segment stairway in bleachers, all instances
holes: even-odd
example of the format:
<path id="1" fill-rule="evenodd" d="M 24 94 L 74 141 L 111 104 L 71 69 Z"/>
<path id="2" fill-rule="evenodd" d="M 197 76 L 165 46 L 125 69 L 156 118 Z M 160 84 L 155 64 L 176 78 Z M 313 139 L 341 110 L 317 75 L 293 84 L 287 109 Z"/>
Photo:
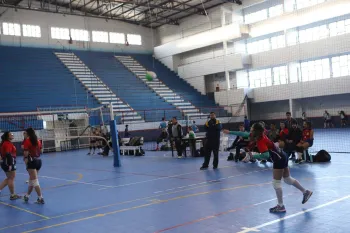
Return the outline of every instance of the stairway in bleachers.
<path id="1" fill-rule="evenodd" d="M 167 102 L 173 105 L 186 115 L 193 119 L 209 115 L 202 112 L 191 103 L 185 100 L 179 95 L 172 90 L 157 78 L 155 78 L 151 81 L 146 80 L 146 69 L 138 62 L 129 56 L 115 56 L 122 64 L 132 72 L 140 79 L 150 88 Z"/>
<path id="2" fill-rule="evenodd" d="M 85 65 L 74 53 L 62 52 L 56 52 L 55 54 L 62 62 L 74 75 L 97 100 L 102 104 L 108 104 L 112 103 L 113 107 L 113 112 L 116 116 L 120 116 L 123 123 L 132 123 L 145 122 L 139 114 L 126 103 L 121 100 L 110 88 Z"/>
<path id="3" fill-rule="evenodd" d="M 93 52 L 77 51 L 75 54 L 115 93 L 127 103 L 136 111 L 141 115 L 146 122 L 157 122 L 161 121 L 162 117 L 169 119 L 174 116 L 178 117 L 180 119 L 182 118 L 182 114 L 179 109 L 167 102 L 159 96 L 142 81 L 137 77 L 115 58 L 113 53 L 103 52 Z"/>
<path id="4" fill-rule="evenodd" d="M 202 95 L 201 93 L 171 70 L 156 59 L 154 59 L 152 55 L 146 55 L 136 54 L 131 56 L 146 69 L 152 71 L 156 73 L 159 80 L 160 80 L 167 86 L 172 90 L 179 95 L 186 101 L 190 102 L 200 110 L 200 112 L 209 112 L 213 111 L 219 116 L 228 116 L 227 111 L 223 108 L 216 104 L 214 100 L 206 95 Z"/>

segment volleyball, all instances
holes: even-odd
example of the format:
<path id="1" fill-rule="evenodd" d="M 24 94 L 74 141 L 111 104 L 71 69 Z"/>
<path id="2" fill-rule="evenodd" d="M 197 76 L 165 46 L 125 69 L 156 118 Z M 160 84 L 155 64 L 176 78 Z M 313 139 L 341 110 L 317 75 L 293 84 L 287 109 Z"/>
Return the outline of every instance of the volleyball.
<path id="1" fill-rule="evenodd" d="M 157 78 L 157 76 L 154 72 L 150 71 L 147 71 L 146 76 L 147 81 L 151 81 L 156 78 Z"/>

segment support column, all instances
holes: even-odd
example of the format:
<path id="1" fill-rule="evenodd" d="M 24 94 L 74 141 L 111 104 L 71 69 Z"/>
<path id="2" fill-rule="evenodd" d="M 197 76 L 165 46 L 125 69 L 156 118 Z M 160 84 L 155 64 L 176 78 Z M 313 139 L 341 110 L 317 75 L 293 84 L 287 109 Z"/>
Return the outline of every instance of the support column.
<path id="1" fill-rule="evenodd" d="M 293 110 L 293 100 L 291 99 L 289 99 L 289 112 L 291 112 L 292 117 L 294 117 Z"/>
<path id="2" fill-rule="evenodd" d="M 223 42 L 223 51 L 224 65 L 224 69 L 226 81 L 226 89 L 229 90 L 231 89 L 230 81 L 229 72 L 226 67 L 226 55 L 228 54 L 227 51 L 227 42 L 225 39 Z M 221 14 L 222 27 L 224 27 L 226 22 L 225 10 L 222 10 L 221 12 L 222 16 Z"/>
<path id="3" fill-rule="evenodd" d="M 225 70 L 225 74 L 226 82 L 227 90 L 230 90 L 231 89 L 230 78 L 229 71 Z"/>

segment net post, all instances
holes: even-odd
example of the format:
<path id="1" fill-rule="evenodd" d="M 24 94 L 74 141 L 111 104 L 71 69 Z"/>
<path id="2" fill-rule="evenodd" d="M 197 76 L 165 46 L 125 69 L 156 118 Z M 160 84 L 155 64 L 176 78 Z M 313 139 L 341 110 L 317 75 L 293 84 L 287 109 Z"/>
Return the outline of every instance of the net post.
<path id="1" fill-rule="evenodd" d="M 117 127 L 116 120 L 112 119 L 110 122 L 110 130 L 112 138 L 113 156 L 114 163 L 114 167 L 121 167 L 120 154 L 119 146 L 118 133 Z"/>
<path id="2" fill-rule="evenodd" d="M 112 101 L 109 106 L 110 110 L 109 108 L 110 112 L 110 120 L 113 121 L 115 119 L 113 111 L 113 106 Z"/>

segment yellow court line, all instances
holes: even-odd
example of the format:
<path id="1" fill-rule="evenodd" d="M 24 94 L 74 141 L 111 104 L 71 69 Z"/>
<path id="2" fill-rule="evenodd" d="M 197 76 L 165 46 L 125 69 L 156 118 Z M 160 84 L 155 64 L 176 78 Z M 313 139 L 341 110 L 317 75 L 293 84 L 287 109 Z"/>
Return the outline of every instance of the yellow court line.
<path id="1" fill-rule="evenodd" d="M 178 193 L 195 189 L 208 186 L 215 184 L 218 184 L 215 182 L 211 182 L 206 184 L 190 187 L 192 188 L 183 189 L 175 191 L 167 192 L 160 194 L 155 195 L 142 198 L 135 199 L 127 201 L 114 203 L 102 206 L 100 206 L 93 208 L 82 210 L 61 215 L 50 217 L 50 219 L 55 219 L 72 215 L 77 214 L 88 212 L 101 209 L 110 207 L 120 205 L 146 200 L 157 197 Z M 38 220 L 19 224 L 0 228 L 0 231 L 21 226 L 39 222 L 46 221 L 46 219 L 41 219 L 43 220 Z M 229 177 L 232 178 L 240 176 L 247 174 L 248 173 L 244 173 Z M 260 171 L 265 171 L 268 169 L 264 169 Z M 159 202 L 163 202 L 165 201 L 159 200 Z M 239 187 L 241 186 L 237 186 L 235 187 Z M 250 171 L 249 174 L 251 173 Z"/>
<path id="2" fill-rule="evenodd" d="M 15 209 L 23 211 L 31 214 L 34 215 L 38 216 L 47 220 L 50 219 L 49 217 L 39 214 L 36 213 L 22 208 L 15 206 L 12 205 L 4 202 L 0 202 L 0 204 L 10 207 L 14 208 Z"/>
<path id="3" fill-rule="evenodd" d="M 269 184 L 273 183 L 272 182 L 268 182 L 266 183 L 252 184 L 250 185 L 238 186 L 230 188 L 226 188 L 222 189 L 214 190 L 203 192 L 192 194 L 181 196 L 180 196 L 165 200 L 161 200 L 158 202 L 154 202 L 137 206 L 132 207 L 114 211 L 101 214 L 97 214 L 92 216 L 87 217 L 73 220 L 56 224 L 50 225 L 44 227 L 38 228 L 23 232 L 21 233 L 28 233 L 40 231 L 69 224 L 87 220 L 100 217 L 104 217 L 105 216 L 128 211 L 132 210 L 146 207 L 159 204 L 166 202 L 182 199 L 197 196 L 214 193 L 225 191 L 229 191 L 237 189 L 241 189 L 244 188 L 261 186 Z"/>

